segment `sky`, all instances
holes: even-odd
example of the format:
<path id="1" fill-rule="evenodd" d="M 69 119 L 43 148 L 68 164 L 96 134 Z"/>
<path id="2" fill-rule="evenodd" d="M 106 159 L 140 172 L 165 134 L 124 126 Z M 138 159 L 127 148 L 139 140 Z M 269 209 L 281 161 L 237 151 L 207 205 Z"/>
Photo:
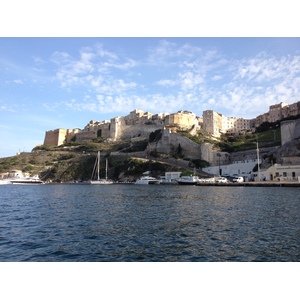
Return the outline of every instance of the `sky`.
<path id="1" fill-rule="evenodd" d="M 180 110 L 189 110 L 201 117 L 204 110 L 211 109 L 227 116 L 253 118 L 268 111 L 269 106 L 283 101 L 290 104 L 299 101 L 300 42 L 297 9 L 291 0 L 286 0 L 284 6 L 279 2 L 266 3 L 256 0 L 249 2 L 213 0 L 204 4 L 190 0 L 180 1 L 158 1 L 144 2 L 112 0 L 97 6 L 93 0 L 66 2 L 55 0 L 42 2 L 34 0 L 23 1 L 12 0 L 2 5 L 0 23 L 0 157 L 14 156 L 18 151 L 30 151 L 37 145 L 43 144 L 46 131 L 60 128 L 69 129 L 78 128 L 83 129 L 90 120 L 103 121 L 114 117 L 128 115 L 134 108 L 154 113 L 174 113 Z"/>
<path id="2" fill-rule="evenodd" d="M 90 120 L 103 121 L 118 116 L 125 116 L 135 109 L 140 109 L 154 113 L 172 113 L 182 110 L 189 110 L 201 117 L 204 110 L 212 109 L 227 116 L 241 117 L 250 119 L 268 111 L 270 105 L 282 102 L 290 104 L 300 101 L 300 38 L 277 37 L 267 38 L 186 37 L 103 37 L 95 38 L 83 37 L 1 37 L 0 42 L 0 114 L 1 142 L 0 157 L 12 156 L 18 151 L 31 151 L 33 147 L 44 142 L 45 131 L 61 128 L 83 128 Z"/>

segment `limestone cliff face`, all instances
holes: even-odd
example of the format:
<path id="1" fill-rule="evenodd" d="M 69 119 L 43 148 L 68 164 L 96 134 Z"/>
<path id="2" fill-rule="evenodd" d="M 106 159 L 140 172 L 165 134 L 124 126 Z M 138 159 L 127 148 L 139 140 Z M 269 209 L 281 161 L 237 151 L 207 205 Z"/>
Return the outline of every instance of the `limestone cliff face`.
<path id="1" fill-rule="evenodd" d="M 285 143 L 283 146 L 279 147 L 275 154 L 276 159 L 277 163 L 284 164 L 300 164 L 300 138 L 293 140 Z"/>
<path id="2" fill-rule="evenodd" d="M 198 144 L 185 137 L 181 136 L 180 134 L 174 133 L 167 129 L 162 131 L 162 135 L 160 140 L 154 142 L 150 144 L 151 150 L 155 150 L 160 153 L 169 154 L 182 154 L 185 158 L 194 159 L 201 159 L 201 145 Z"/>
<path id="3" fill-rule="evenodd" d="M 300 119 L 295 119 L 297 120 L 282 121 L 280 125 L 281 133 L 281 144 L 284 145 L 289 142 L 300 137 Z"/>

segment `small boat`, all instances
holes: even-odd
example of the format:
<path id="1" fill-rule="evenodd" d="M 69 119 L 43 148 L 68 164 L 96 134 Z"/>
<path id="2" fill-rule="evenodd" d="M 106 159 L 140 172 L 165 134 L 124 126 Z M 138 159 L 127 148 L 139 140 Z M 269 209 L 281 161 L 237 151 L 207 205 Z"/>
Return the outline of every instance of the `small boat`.
<path id="1" fill-rule="evenodd" d="M 42 180 L 41 181 L 37 175 L 36 176 L 30 177 L 22 177 L 11 179 L 10 182 L 12 184 L 44 184 L 44 182 Z"/>
<path id="2" fill-rule="evenodd" d="M 183 185 L 196 185 L 199 181 L 199 180 L 198 176 L 183 176 L 181 177 L 177 180 L 178 184 Z"/>
<path id="3" fill-rule="evenodd" d="M 149 176 L 143 176 L 139 178 L 135 183 L 136 184 L 160 184 L 160 181 L 157 179 L 153 177 Z"/>
<path id="4" fill-rule="evenodd" d="M 108 161 L 106 159 L 106 177 L 105 179 L 101 179 L 99 174 L 100 170 L 100 151 L 98 151 L 97 157 L 95 162 L 94 169 L 92 174 L 92 178 L 89 182 L 89 184 L 97 185 L 102 184 L 113 184 L 113 181 L 107 178 Z M 93 180 L 95 174 L 95 170 L 97 169 L 97 179 L 95 180 Z"/>
<path id="5" fill-rule="evenodd" d="M 7 179 L 1 179 L 0 181 L 0 185 L 12 184 L 11 183 L 11 181 Z"/>

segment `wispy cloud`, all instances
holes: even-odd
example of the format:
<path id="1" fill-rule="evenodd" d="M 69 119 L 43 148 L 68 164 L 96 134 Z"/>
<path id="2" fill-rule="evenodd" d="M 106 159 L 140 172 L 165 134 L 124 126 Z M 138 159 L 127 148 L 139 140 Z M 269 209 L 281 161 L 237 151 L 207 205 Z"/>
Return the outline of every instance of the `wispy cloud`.
<path id="1" fill-rule="evenodd" d="M 178 83 L 178 81 L 176 80 L 167 79 L 163 79 L 158 81 L 154 84 L 167 87 L 172 86 L 176 86 Z"/>
<path id="2" fill-rule="evenodd" d="M 277 58 L 271 55 L 265 53 L 262 53 L 250 59 L 245 59 L 236 62 L 233 70 L 237 72 L 233 79 L 236 80 L 242 79 L 244 80 L 258 82 L 268 82 L 277 79 L 282 79 L 286 77 L 294 76 L 300 72 L 300 56 L 293 56 L 295 57 L 287 56 Z"/>
<path id="3" fill-rule="evenodd" d="M 300 74 L 300 56 L 285 56 L 279 57 L 263 52 L 247 58 L 233 60 L 217 49 L 204 49 L 187 44 L 180 45 L 163 39 L 156 46 L 149 48 L 148 55 L 138 60 L 132 57 L 122 55 L 108 51 L 101 45 L 80 50 L 76 58 L 65 52 L 57 52 L 53 54 L 52 60 L 57 66 L 56 78 L 63 88 L 71 89 L 81 85 L 85 86 L 90 99 L 78 100 L 73 99 L 62 103 L 69 109 L 88 111 L 126 113 L 131 109 L 142 107 L 145 111 L 153 108 L 154 112 L 165 109 L 169 111 L 183 109 L 195 110 L 200 115 L 204 109 L 212 109 L 229 113 L 235 116 L 249 117 L 268 110 L 269 105 L 282 101 L 298 101 Z"/>
<path id="4" fill-rule="evenodd" d="M 14 83 L 20 85 L 18 84 L 23 84 L 25 83 L 21 80 L 19 79 L 15 79 L 17 80 L 13 80 Z"/>

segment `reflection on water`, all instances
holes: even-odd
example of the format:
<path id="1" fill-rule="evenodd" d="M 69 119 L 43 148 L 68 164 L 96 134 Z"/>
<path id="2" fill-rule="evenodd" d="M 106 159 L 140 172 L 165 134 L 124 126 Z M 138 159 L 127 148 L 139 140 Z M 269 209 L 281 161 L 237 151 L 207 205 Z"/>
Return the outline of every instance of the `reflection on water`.
<path id="1" fill-rule="evenodd" d="M 300 197 L 298 188 L 281 188 L 225 187 L 116 185 L 102 186 L 76 185 L 45 185 L 41 186 L 1 186 L 0 206 L 0 245 L 1 261 L 299 261 L 300 256 L 299 245 L 299 225 Z"/>

